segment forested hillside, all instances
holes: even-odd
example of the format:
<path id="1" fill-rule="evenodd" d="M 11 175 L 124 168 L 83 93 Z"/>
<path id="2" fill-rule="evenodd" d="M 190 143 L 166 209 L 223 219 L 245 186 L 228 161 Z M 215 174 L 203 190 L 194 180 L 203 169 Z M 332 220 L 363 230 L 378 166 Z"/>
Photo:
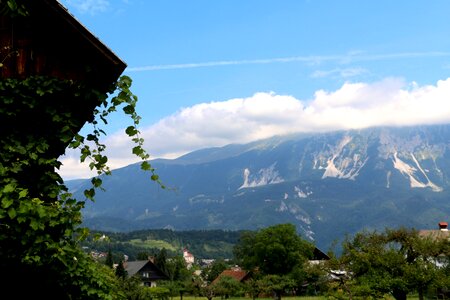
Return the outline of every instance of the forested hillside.
<path id="1" fill-rule="evenodd" d="M 110 250 L 117 255 L 127 255 L 130 260 L 138 259 L 142 255 L 156 255 L 161 249 L 165 249 L 171 256 L 181 255 L 184 248 L 194 255 L 195 259 L 222 259 L 232 258 L 233 254 L 232 251 L 233 247 L 237 242 L 242 231 L 210 230 L 201 230 L 175 231 L 167 229 L 152 229 L 127 232 L 116 232 L 92 231 L 88 239 L 82 243 L 86 250 L 93 250 L 101 252 L 106 252 Z"/>

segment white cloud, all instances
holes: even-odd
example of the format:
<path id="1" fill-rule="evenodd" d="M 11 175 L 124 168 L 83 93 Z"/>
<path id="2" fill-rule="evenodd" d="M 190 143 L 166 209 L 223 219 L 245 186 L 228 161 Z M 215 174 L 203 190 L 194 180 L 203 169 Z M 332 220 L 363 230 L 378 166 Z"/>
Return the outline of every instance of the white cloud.
<path id="1" fill-rule="evenodd" d="M 450 52 L 403 52 L 395 53 L 373 54 L 366 54 L 360 51 L 353 51 L 346 54 L 341 54 L 321 56 L 322 55 L 304 56 L 298 56 L 274 58 L 257 59 L 235 60 L 210 61 L 206 62 L 197 62 L 174 64 L 157 65 L 139 66 L 126 68 L 128 72 L 156 71 L 161 70 L 188 69 L 195 68 L 216 67 L 234 65 L 265 64 L 280 63 L 302 62 L 311 65 L 318 65 L 325 62 L 335 62 L 341 64 L 348 64 L 354 62 L 377 61 L 381 61 L 397 59 L 419 58 L 428 57 L 446 57 L 450 56 Z M 353 72 L 358 69 L 347 69 L 347 73 L 350 70 Z M 343 69 L 344 73 L 346 69 Z"/>
<path id="2" fill-rule="evenodd" d="M 358 76 L 369 72 L 366 69 L 362 68 L 334 68 L 336 69 L 328 70 L 318 70 L 312 73 L 311 76 L 313 78 L 321 78 L 325 77 L 336 76 L 344 78 L 348 78 Z"/>
<path id="3" fill-rule="evenodd" d="M 147 150 L 154 157 L 162 157 L 173 158 L 193 150 L 213 146 L 221 146 L 232 143 L 244 143 L 276 135 L 297 132 L 305 132 L 328 131 L 342 129 L 363 128 L 380 125 L 408 125 L 446 123 L 450 123 L 450 78 L 439 81 L 434 85 L 420 86 L 416 83 L 408 84 L 397 78 L 388 78 L 382 81 L 373 83 L 347 83 L 335 91 L 318 90 L 310 100 L 302 100 L 286 95 L 278 95 L 274 93 L 258 93 L 246 98 L 232 99 L 220 102 L 201 103 L 181 110 L 149 127 L 141 129 Z M 131 145 L 127 136 L 118 132 L 105 141 L 109 148 L 108 153 L 112 169 L 138 161 L 130 154 Z M 64 166 L 61 173 L 64 178 L 74 178 L 76 166 L 70 155 L 63 159 Z"/>

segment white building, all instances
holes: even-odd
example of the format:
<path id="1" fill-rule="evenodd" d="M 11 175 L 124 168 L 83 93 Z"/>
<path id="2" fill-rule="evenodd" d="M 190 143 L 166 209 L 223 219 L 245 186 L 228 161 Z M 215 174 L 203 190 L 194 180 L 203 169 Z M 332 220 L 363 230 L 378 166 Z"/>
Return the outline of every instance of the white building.
<path id="1" fill-rule="evenodd" d="M 193 266 L 195 260 L 193 254 L 191 254 L 185 247 L 183 250 L 183 257 L 186 263 L 188 268 L 192 267 L 192 264 Z"/>

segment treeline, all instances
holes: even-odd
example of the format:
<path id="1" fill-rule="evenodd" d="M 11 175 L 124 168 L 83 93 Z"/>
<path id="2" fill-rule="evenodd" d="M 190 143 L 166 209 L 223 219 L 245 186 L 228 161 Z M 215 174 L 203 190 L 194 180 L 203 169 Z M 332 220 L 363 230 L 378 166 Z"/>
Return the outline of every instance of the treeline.
<path id="1" fill-rule="evenodd" d="M 402 228 L 392 229 L 387 228 L 383 231 L 363 231 L 351 236 L 347 236 L 342 245 L 341 255 L 331 252 L 319 262 L 314 255 L 315 246 L 310 242 L 301 238 L 297 233 L 294 225 L 289 223 L 276 225 L 254 231 L 229 232 L 220 230 L 179 232 L 168 230 L 146 230 L 138 232 L 112 234 L 106 239 L 109 233 L 95 232 L 97 239 L 90 237 L 91 243 L 101 243 L 113 246 L 121 245 L 122 241 L 130 241 L 140 239 L 146 241 L 150 239 L 170 241 L 183 244 L 188 240 L 202 246 L 225 242 L 232 246 L 230 254 L 231 261 L 218 259 L 208 265 L 187 264 L 180 253 L 170 254 L 164 249 L 154 249 L 153 260 L 156 266 L 168 276 L 169 280 L 159 281 L 157 287 L 144 287 L 139 276 L 128 276 L 119 272 L 113 265 L 122 266 L 123 257 L 113 258 L 114 251 L 109 251 L 105 260 L 98 260 L 99 268 L 105 265 L 110 267 L 103 272 L 114 272 L 118 280 L 116 288 L 122 291 L 128 299 L 166 299 L 177 296 L 201 296 L 211 300 L 215 297 L 227 298 L 249 296 L 253 299 L 273 295 L 278 300 L 285 296 L 319 295 L 333 299 L 383 299 L 389 296 L 399 300 L 406 300 L 409 294 L 418 294 L 420 300 L 427 298 L 447 299 L 450 295 L 450 244 L 448 231 L 442 230 L 424 235 L 413 229 Z M 233 276 L 224 275 L 222 271 L 226 269 L 234 269 L 237 265 L 242 269 L 237 272 L 244 271 L 246 280 L 239 281 Z M 137 259 L 148 259 L 149 252 L 137 253 Z"/>
<path id="2" fill-rule="evenodd" d="M 101 252 L 111 251 L 117 256 L 126 254 L 130 260 L 137 259 L 145 254 L 156 255 L 164 246 L 152 246 L 159 241 L 163 241 L 172 246 L 166 250 L 169 256 L 180 255 L 184 248 L 188 249 L 196 259 L 225 259 L 232 258 L 233 254 L 233 247 L 237 244 L 242 231 L 212 230 L 199 230 L 175 231 L 168 229 L 150 229 L 127 232 L 114 232 L 96 231 L 92 230 L 88 238 L 81 245 L 87 249 L 94 249 Z M 135 242 L 140 240 L 140 244 Z"/>

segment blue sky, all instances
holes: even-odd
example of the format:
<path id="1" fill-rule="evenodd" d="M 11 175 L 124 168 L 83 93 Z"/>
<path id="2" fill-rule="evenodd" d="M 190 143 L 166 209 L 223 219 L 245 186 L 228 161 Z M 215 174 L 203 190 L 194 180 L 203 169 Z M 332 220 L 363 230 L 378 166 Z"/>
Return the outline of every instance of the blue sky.
<path id="1" fill-rule="evenodd" d="M 146 148 L 152 158 L 163 157 L 171 158 L 199 148 L 246 142 L 261 138 L 298 131 L 325 131 L 385 125 L 404 125 L 450 123 L 450 22 L 448 18 L 450 0 L 421 1 L 399 1 L 262 0 L 60 0 L 70 13 L 124 61 L 128 66 L 124 73 L 133 79 L 132 92 L 139 97 L 138 112 L 142 117 L 140 129 L 145 140 Z M 130 153 L 130 146 L 122 132 L 129 120 L 118 112 L 106 127 L 108 154 L 113 169 L 137 162 Z M 88 167 L 78 164 L 77 153 L 69 152 L 63 158 L 62 176 L 66 179 L 89 177 Z"/>

